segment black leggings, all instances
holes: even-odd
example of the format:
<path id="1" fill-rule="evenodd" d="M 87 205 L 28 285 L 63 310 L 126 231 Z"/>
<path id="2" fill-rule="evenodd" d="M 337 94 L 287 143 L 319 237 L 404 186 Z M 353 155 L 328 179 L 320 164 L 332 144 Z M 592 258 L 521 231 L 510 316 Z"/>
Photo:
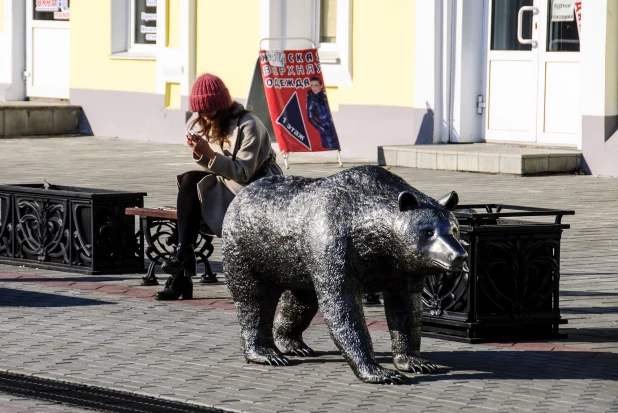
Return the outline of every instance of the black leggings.
<path id="1" fill-rule="evenodd" d="M 183 174 L 180 183 L 177 199 L 177 218 L 178 244 L 188 245 L 192 245 L 196 243 L 200 228 L 201 217 L 201 204 L 198 196 L 197 185 L 200 180 L 205 177 L 208 173 L 204 171 L 190 171 Z"/>

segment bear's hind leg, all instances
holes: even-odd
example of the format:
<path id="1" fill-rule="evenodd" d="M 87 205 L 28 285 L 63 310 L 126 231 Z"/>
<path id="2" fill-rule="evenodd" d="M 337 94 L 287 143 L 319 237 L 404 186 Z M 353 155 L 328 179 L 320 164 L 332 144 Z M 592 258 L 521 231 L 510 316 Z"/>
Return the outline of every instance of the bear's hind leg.
<path id="1" fill-rule="evenodd" d="M 288 359 L 282 355 L 275 345 L 273 337 L 273 323 L 277 305 L 283 289 L 276 285 L 264 282 L 257 276 L 252 275 L 237 277 L 237 273 L 232 277 L 228 277 L 228 286 L 236 306 L 238 320 L 241 328 L 241 343 L 244 355 L 247 361 L 259 364 L 278 365 L 289 365 Z M 246 282 L 235 283 L 239 278 Z"/>
<path id="2" fill-rule="evenodd" d="M 307 290 L 297 290 L 291 291 L 289 290 L 284 292 L 280 301 L 280 311 L 275 320 L 274 333 L 275 343 L 278 349 L 284 354 L 300 356 L 315 356 L 315 352 L 303 342 L 302 334 L 310 324 L 318 309 L 317 297 L 315 291 Z"/>

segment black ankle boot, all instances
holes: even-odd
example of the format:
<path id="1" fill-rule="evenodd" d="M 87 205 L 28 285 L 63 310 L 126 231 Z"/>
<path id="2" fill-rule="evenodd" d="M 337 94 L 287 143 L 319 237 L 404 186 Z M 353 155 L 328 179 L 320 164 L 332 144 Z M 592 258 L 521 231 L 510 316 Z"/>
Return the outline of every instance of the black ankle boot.
<path id="1" fill-rule="evenodd" d="M 194 250 L 192 245 L 187 245 L 179 244 L 177 248 L 176 253 L 172 258 L 165 260 L 161 266 L 161 269 L 168 274 L 174 276 L 181 272 L 183 269 L 190 278 L 196 274 L 196 260 Z"/>
<path id="2" fill-rule="evenodd" d="M 184 272 L 182 271 L 176 275 L 169 278 L 168 279 L 162 291 L 156 293 L 155 298 L 158 300 L 176 300 L 182 297 L 183 300 L 192 299 L 193 293 L 193 283 L 190 277 L 185 276 Z"/>

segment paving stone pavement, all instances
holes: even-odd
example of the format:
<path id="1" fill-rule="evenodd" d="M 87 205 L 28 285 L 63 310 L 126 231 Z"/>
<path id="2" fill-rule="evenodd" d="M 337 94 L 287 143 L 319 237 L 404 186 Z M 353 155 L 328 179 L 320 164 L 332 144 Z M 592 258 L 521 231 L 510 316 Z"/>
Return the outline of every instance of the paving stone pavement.
<path id="1" fill-rule="evenodd" d="M 224 283 L 195 286 L 195 300 L 159 303 L 151 297 L 161 287 L 139 287 L 142 274 L 90 276 L 0 264 L 0 370 L 116 389 L 235 411 L 258 412 L 422 411 L 427 412 L 460 411 L 618 412 L 618 268 L 615 203 L 618 198 L 618 179 L 573 175 L 523 177 L 398 168 L 390 170 L 434 198 L 456 189 L 463 203 L 499 203 L 576 210 L 576 215 L 562 219 L 572 227 L 563 233 L 561 257 L 561 314 L 570 322 L 560 330 L 569 334 L 568 339 L 527 343 L 491 343 L 474 345 L 423 337 L 422 354 L 440 366 L 441 375 L 411 375 L 414 383 L 409 386 L 378 386 L 359 383 L 336 348 L 319 316 L 307 331 L 305 340 L 321 355 L 316 358 L 294 359 L 292 366 L 281 368 L 245 364 L 241 355 L 235 311 Z M 59 184 L 147 192 L 146 206 L 174 205 L 176 192 L 175 175 L 194 167 L 186 147 L 94 137 L 75 138 L 15 139 L 0 140 L 0 184 L 49 182 Z M 381 306 L 366 307 L 375 350 L 381 364 L 392 368 L 388 335 Z M 288 174 L 317 177 L 339 172 L 337 163 L 319 163 L 325 156 L 292 154 Z M 0 394 L 0 411 L 66 411 L 49 404 Z M 218 241 L 212 259 L 215 272 L 221 272 Z M 344 158 L 345 168 L 361 162 Z"/>

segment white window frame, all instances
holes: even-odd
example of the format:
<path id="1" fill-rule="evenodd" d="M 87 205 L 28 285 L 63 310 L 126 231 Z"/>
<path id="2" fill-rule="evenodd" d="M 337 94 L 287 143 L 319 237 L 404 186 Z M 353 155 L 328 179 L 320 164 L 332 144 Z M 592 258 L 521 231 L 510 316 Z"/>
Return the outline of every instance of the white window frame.
<path id="1" fill-rule="evenodd" d="M 147 44 L 139 44 L 135 43 L 135 34 L 136 26 L 135 19 L 136 15 L 135 2 L 137 0 L 129 0 L 130 18 L 128 27 L 130 39 L 128 50 L 129 52 L 140 53 L 149 53 L 156 54 L 156 42 Z M 157 13 L 156 8 L 154 13 Z M 158 2 L 157 4 L 157 10 L 158 8 Z M 157 37 L 159 34 L 157 31 Z M 157 23 L 157 27 L 159 26 Z"/>
<path id="2" fill-rule="evenodd" d="M 351 86 L 352 82 L 352 66 L 351 62 L 352 46 L 352 0 L 337 0 L 337 22 L 336 37 L 337 39 L 335 43 L 320 43 L 320 4 L 320 0 L 312 0 L 314 11 L 314 32 L 312 36 L 316 45 L 320 57 L 320 61 L 326 85 L 331 86 Z"/>
<path id="3" fill-rule="evenodd" d="M 67 1 L 63 1 L 60 8 L 61 10 L 61 11 L 65 12 L 69 12 L 70 14 L 70 7 L 67 6 L 69 5 L 64 5 L 68 2 Z"/>
<path id="4" fill-rule="evenodd" d="M 156 60 L 157 52 L 156 42 L 152 44 L 134 44 L 134 34 L 135 14 L 134 0 L 111 0 L 112 11 L 111 16 L 111 54 L 108 56 L 113 59 L 150 60 Z M 157 10 L 161 7 L 158 2 Z"/>
<path id="5" fill-rule="evenodd" d="M 337 7 L 337 42 L 332 44 L 323 44 L 321 48 L 319 42 L 320 11 L 319 0 L 261 0 L 260 19 L 261 23 L 260 34 L 262 39 L 283 38 L 309 38 L 318 48 L 321 60 L 321 66 L 326 86 L 343 87 L 352 86 L 352 0 L 338 0 Z M 264 46 L 260 41 L 260 47 Z M 289 3 L 293 3 L 293 8 Z"/>

